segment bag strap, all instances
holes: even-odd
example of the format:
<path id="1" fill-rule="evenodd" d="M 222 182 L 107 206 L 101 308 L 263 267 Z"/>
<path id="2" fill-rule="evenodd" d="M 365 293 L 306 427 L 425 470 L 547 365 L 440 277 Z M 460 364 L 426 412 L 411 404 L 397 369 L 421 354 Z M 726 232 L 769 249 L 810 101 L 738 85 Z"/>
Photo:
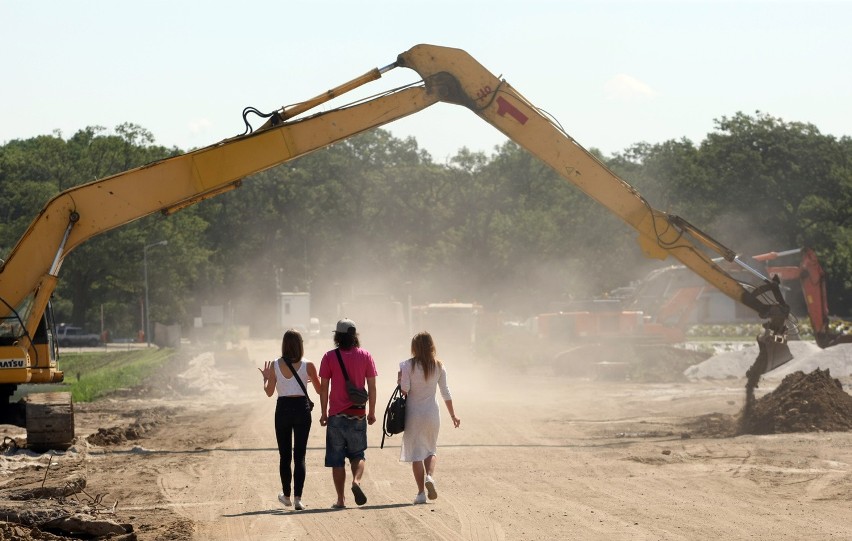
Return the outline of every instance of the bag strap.
<path id="1" fill-rule="evenodd" d="M 349 382 L 350 380 L 348 373 L 344 364 L 343 361 L 339 348 L 335 348 L 335 352 L 341 368 L 346 382 Z"/>
<path id="2" fill-rule="evenodd" d="M 306 397 L 309 399 L 308 392 L 307 392 L 305 384 L 303 383 L 296 370 L 294 370 L 291 362 L 283 357 L 279 360 L 283 360 L 286 364 L 295 378 L 297 382 L 303 391 Z"/>

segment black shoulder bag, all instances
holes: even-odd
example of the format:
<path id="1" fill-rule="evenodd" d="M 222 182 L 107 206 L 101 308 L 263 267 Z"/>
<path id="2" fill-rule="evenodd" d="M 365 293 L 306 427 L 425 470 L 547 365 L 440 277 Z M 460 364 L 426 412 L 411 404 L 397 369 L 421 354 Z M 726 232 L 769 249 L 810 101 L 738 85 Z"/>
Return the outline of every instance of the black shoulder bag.
<path id="1" fill-rule="evenodd" d="M 339 349 L 334 349 L 346 382 L 347 392 L 350 399 L 356 408 L 361 408 L 365 407 L 369 397 L 367 389 L 359 389 L 352 383 L 348 375 L 348 373 L 342 359 Z"/>
<path id="2" fill-rule="evenodd" d="M 383 448 L 385 436 L 389 437 L 403 432 L 405 427 L 406 403 L 407 398 L 401 392 L 401 387 L 397 385 L 390 398 L 384 414 L 383 427 L 383 436 L 380 448 Z"/>
<path id="3" fill-rule="evenodd" d="M 314 407 L 314 404 L 309 397 L 305 385 L 302 381 L 297 372 L 293 367 L 291 361 L 288 360 L 282 357 L 281 359 L 285 362 L 301 388 L 305 394 L 307 402 L 307 410 L 312 411 Z"/>

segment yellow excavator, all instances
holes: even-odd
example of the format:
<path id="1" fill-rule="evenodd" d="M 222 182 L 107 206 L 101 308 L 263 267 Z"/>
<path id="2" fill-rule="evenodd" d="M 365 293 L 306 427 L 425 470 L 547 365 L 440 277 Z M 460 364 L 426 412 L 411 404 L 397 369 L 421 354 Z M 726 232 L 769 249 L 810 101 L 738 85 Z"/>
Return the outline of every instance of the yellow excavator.
<path id="1" fill-rule="evenodd" d="M 246 177 L 430 107 L 439 102 L 463 106 L 552 167 L 555 171 L 635 229 L 644 255 L 654 258 L 674 257 L 730 297 L 754 310 L 765 321 L 763 334 L 758 337 L 761 352 L 750 372 L 757 376 L 791 359 L 786 343 L 789 309 L 781 295 L 777 279 L 768 279 L 752 268 L 754 284 L 739 282 L 713 261 L 708 251 L 745 266 L 735 253 L 681 218 L 655 209 L 633 188 L 572 139 L 561 126 L 528 101 L 504 79 L 496 77 L 463 50 L 430 45 L 418 45 L 398 55 L 393 63 L 365 74 L 306 101 L 263 115 L 251 107 L 242 112 L 248 132 L 176 157 L 169 158 L 63 191 L 46 204 L 0 267 L 0 417 L 0 422 L 27 425 L 28 445 L 51 448 L 67 447 L 73 438 L 73 406 L 68 395 L 12 403 L 10 398 L 18 385 L 62 382 L 63 374 L 56 365 L 57 351 L 49 302 L 64 258 L 85 240 L 155 212 L 168 215 L 206 199 L 237 188 Z M 332 110 L 316 112 L 318 106 L 373 81 L 394 68 L 407 68 L 419 74 L 420 80 Z M 263 125 L 253 130 L 245 117 L 252 112 L 266 119 Z"/>

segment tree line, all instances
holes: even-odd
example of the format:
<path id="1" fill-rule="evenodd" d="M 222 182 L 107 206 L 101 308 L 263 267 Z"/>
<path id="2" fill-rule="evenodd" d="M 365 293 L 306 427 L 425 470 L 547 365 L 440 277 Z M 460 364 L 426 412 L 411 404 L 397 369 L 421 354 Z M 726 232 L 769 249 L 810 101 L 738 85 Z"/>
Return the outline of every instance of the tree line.
<path id="1" fill-rule="evenodd" d="M 445 163 L 436 163 L 414 138 L 398 138 L 379 128 L 246 179 L 240 188 L 168 216 L 152 215 L 85 242 L 64 260 L 54 301 L 58 321 L 99 329 L 102 321 L 114 336 L 132 336 L 142 327 L 143 249 L 161 241 L 168 243 L 146 249 L 151 320 L 190 327 L 204 305 L 223 305 L 235 322 L 265 330 L 274 329 L 277 292 L 310 290 L 315 312 L 329 322 L 337 316 L 337 304 L 359 294 L 381 294 L 418 304 L 430 302 L 476 302 L 508 319 L 521 319 L 549 310 L 555 301 L 592 297 L 635 280 L 664 263 L 643 259 L 631 228 L 511 141 L 497 147 L 489 154 L 461 149 Z M 738 253 L 747 255 L 807 246 L 815 249 L 828 274 L 829 301 L 834 315 L 852 313 L 852 162 L 852 139 L 823 134 L 812 124 L 785 121 L 759 112 L 717 119 L 714 130 L 697 144 L 687 139 L 637 144 L 611 156 L 593 153 L 640 192 L 655 208 L 678 214 Z M 59 133 L 6 142 L 0 148 L 0 257 L 6 257 L 45 203 L 62 190 L 184 152 L 155 144 L 154 136 L 142 127 L 126 122 L 109 134 L 104 127 L 87 127 L 66 139 Z"/>

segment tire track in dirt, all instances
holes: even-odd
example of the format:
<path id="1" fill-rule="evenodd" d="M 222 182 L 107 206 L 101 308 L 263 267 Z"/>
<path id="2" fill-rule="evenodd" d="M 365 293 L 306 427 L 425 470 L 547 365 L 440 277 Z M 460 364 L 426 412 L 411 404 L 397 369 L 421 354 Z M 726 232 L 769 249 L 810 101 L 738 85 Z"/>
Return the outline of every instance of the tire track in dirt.
<path id="1" fill-rule="evenodd" d="M 457 531 L 446 525 L 441 519 L 444 513 L 433 514 L 436 503 L 421 505 L 408 505 L 398 507 L 399 515 L 387 532 L 392 537 L 406 535 L 416 532 L 420 535 L 425 535 L 432 539 L 439 539 L 445 541 L 454 541 L 462 539 Z M 392 501 L 397 498 L 397 494 L 391 489 L 393 483 L 387 480 L 375 481 L 372 485 L 383 500 Z M 423 513 L 428 510 L 429 514 L 424 518 Z M 412 523 L 416 523 L 415 527 Z"/>

